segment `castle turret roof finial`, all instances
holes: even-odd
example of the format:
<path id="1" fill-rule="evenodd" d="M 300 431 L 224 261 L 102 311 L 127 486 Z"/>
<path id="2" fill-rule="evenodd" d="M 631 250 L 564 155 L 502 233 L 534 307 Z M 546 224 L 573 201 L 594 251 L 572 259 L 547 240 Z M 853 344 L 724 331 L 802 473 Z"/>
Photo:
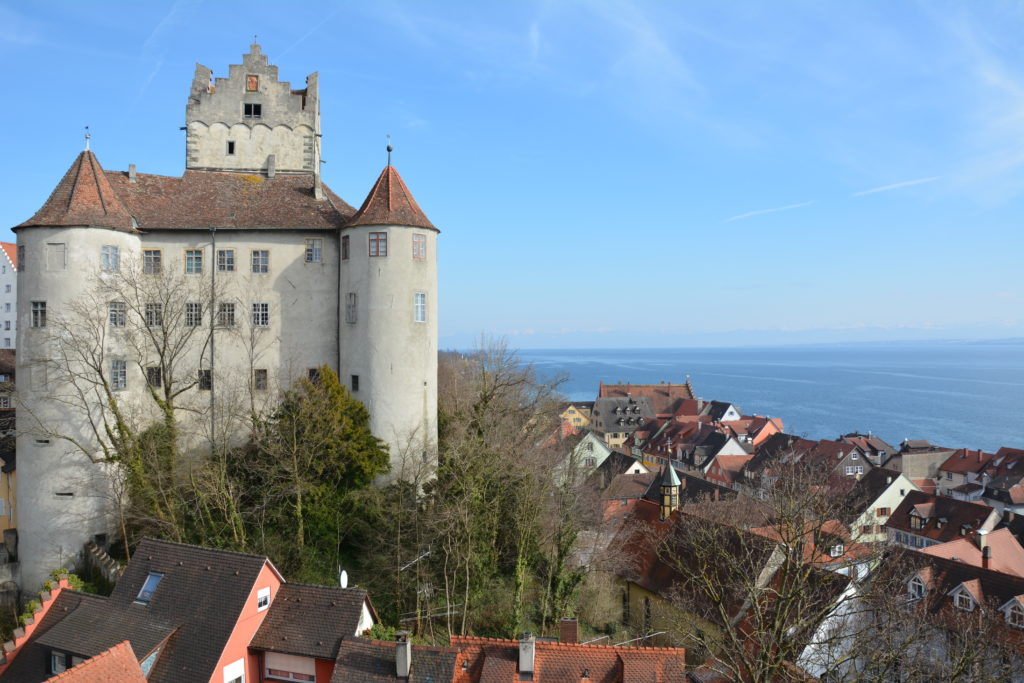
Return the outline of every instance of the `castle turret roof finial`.
<path id="1" fill-rule="evenodd" d="M 90 141 L 91 135 L 89 131 L 89 127 L 88 124 L 85 128 L 85 151 L 90 151 Z"/>
<path id="2" fill-rule="evenodd" d="M 387 155 L 387 166 L 390 167 L 391 165 L 391 154 L 393 150 L 393 147 L 391 143 L 391 135 L 387 134 L 386 136 L 388 143 L 386 147 Z"/>

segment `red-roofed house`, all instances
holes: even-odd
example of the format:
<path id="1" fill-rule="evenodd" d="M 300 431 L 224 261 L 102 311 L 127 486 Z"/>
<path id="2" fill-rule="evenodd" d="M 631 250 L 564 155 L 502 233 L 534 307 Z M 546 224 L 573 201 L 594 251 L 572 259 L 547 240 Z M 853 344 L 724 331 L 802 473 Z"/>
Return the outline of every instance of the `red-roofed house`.
<path id="1" fill-rule="evenodd" d="M 0 257 L 0 348 L 9 349 L 16 349 L 17 313 L 17 272 L 18 266 L 17 251 L 15 243 L 0 242 L 2 253 Z"/>

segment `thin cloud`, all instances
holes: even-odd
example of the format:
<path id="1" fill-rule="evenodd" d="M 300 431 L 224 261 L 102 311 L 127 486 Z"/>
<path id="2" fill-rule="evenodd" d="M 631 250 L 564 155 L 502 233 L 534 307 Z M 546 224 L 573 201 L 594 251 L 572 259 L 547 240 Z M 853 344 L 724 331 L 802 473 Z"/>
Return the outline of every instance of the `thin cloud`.
<path id="1" fill-rule="evenodd" d="M 908 187 L 932 182 L 937 180 L 941 177 L 929 177 L 906 181 L 870 189 L 854 193 L 850 196 L 856 197 Z"/>
<path id="2" fill-rule="evenodd" d="M 786 206 L 752 211 L 731 217 L 722 222 L 730 222 L 760 215 L 784 211 L 796 209 L 808 206 L 814 204 L 815 200 L 805 202 Z"/>

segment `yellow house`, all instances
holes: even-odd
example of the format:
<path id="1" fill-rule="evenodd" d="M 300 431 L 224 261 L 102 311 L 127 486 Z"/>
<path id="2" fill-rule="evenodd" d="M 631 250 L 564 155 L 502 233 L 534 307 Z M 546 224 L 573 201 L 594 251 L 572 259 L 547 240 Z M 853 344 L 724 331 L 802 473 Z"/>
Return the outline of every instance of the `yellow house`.
<path id="1" fill-rule="evenodd" d="M 591 411 L 593 406 L 593 402 L 570 402 L 562 405 L 562 410 L 559 415 L 563 426 L 563 436 L 573 433 L 577 433 L 590 424 Z"/>

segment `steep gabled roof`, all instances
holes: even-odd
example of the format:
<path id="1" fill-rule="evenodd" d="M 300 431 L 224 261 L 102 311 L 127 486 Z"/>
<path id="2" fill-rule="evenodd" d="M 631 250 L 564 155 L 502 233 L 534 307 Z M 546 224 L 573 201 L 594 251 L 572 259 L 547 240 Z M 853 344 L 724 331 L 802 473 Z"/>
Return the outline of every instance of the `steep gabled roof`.
<path id="1" fill-rule="evenodd" d="M 262 624 L 249 645 L 253 648 L 301 656 L 333 660 L 337 655 L 342 638 L 355 636 L 364 605 L 368 598 L 366 591 L 359 589 L 286 583 L 281 585 Z"/>
<path id="2" fill-rule="evenodd" d="M 408 683 L 447 683 L 453 681 L 456 675 L 456 665 L 459 655 L 454 648 L 412 645 L 410 674 L 408 678 L 398 679 L 396 668 L 396 643 L 347 636 L 341 642 L 330 683 L 382 683 L 390 681 L 404 681 Z"/>
<path id="3" fill-rule="evenodd" d="M 18 267 L 17 256 L 17 247 L 16 243 L 0 242 L 0 247 L 2 247 L 4 253 L 16 271 Z"/>
<path id="4" fill-rule="evenodd" d="M 352 219 L 348 222 L 347 227 L 366 225 L 398 225 L 436 229 L 423 212 L 393 165 L 388 165 L 382 172 L 361 207 Z"/>
<path id="5" fill-rule="evenodd" d="M 43 205 L 34 216 L 16 227 L 43 226 L 88 226 L 108 228 L 128 232 L 134 232 L 131 215 L 111 186 L 99 162 L 91 151 L 85 150 L 79 155 Z"/>
<path id="6" fill-rule="evenodd" d="M 119 644 L 83 662 L 52 678 L 48 679 L 48 683 L 145 683 L 146 679 L 130 645 L 128 641 L 124 641 Z"/>

